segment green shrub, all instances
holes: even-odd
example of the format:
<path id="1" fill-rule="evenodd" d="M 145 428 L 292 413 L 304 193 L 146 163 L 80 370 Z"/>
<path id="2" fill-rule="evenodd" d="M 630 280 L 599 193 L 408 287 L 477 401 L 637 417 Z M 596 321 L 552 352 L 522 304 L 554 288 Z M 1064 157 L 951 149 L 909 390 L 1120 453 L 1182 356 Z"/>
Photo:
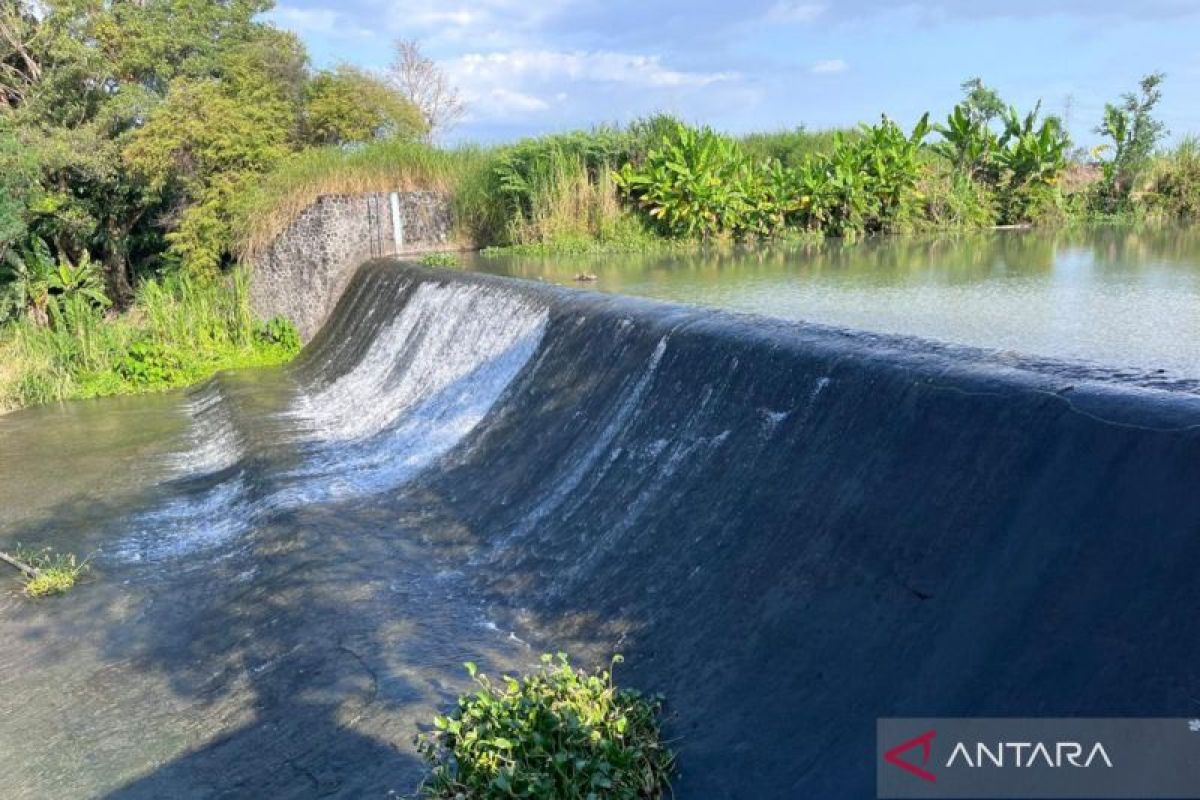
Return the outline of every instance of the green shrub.
<path id="1" fill-rule="evenodd" d="M 566 656 L 543 656 L 540 669 L 521 679 L 506 677 L 495 684 L 468 662 L 467 670 L 479 688 L 475 693 L 459 698 L 456 710 L 434 720 L 435 731 L 417 736 L 418 748 L 433 771 L 420 788 L 420 797 L 442 800 L 496 800 L 512 798 L 535 800 L 657 800 L 667 793 L 675 759 L 662 741 L 660 727 L 661 699 L 614 687 L 611 670 L 591 674 L 572 668 Z"/>
<path id="2" fill-rule="evenodd" d="M 829 155 L 811 159 L 797 170 L 797 187 L 801 205 L 800 221 L 805 227 L 830 234 L 853 238 L 864 233 L 893 233 L 913 229 L 919 210 L 917 187 L 924 170 L 921 145 L 929 130 L 928 114 L 920 120 L 911 133 L 907 134 L 893 121 L 885 117 L 875 126 L 861 126 L 859 137 L 851 138 L 836 134 L 834 150 Z"/>
<path id="3" fill-rule="evenodd" d="M 278 346 L 288 351 L 298 352 L 301 347 L 299 332 L 290 319 L 282 316 L 276 316 L 258 325 L 255 330 L 255 339 L 262 344 Z"/>
<path id="4" fill-rule="evenodd" d="M 1152 215 L 1164 221 L 1186 221 L 1200 219 L 1200 140 L 1190 137 L 1185 139 L 1172 151 L 1155 159 L 1150 169 L 1149 186 L 1142 200 Z"/>
<path id="5" fill-rule="evenodd" d="M 161 343 L 143 340 L 133 344 L 125 354 L 120 357 L 115 366 L 115 371 L 126 381 L 140 388 L 158 388 L 170 386 L 179 382 L 183 369 L 182 359 L 177 352 Z"/>
<path id="6" fill-rule="evenodd" d="M 735 141 L 708 128 L 693 128 L 678 123 L 658 147 L 650 149 L 640 167 L 627 162 L 616 175 L 616 184 L 627 198 L 645 212 L 665 234 L 672 236 L 706 238 L 739 232 L 749 227 L 752 209 L 751 190 L 762 184 L 756 180 L 752 166 Z"/>
<path id="7" fill-rule="evenodd" d="M 1038 123 L 1040 105 L 1021 120 L 1015 108 L 1009 109 L 1005 118 L 1005 131 L 995 158 L 1000 170 L 999 191 L 1002 222 L 1010 224 L 1045 221 L 1050 217 L 1059 215 L 1061 207 L 1058 180 L 1066 165 L 1066 154 L 1070 146 L 1070 140 L 1057 117 L 1047 117 Z"/>

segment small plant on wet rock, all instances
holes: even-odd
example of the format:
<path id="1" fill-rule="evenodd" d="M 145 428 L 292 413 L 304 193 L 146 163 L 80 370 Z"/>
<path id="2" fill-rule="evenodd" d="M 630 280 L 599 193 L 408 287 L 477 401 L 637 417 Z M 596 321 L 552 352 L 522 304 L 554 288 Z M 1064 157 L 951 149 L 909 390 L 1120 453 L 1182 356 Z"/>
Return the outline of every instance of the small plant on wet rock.
<path id="1" fill-rule="evenodd" d="M 277 316 L 259 324 L 255 331 L 255 335 L 258 341 L 265 345 L 275 345 L 291 353 L 299 352 L 301 345 L 300 336 L 294 324 L 287 317 Z"/>
<path id="2" fill-rule="evenodd" d="M 572 667 L 566 655 L 543 656 L 539 669 L 521 679 L 505 676 L 496 684 L 469 662 L 466 669 L 479 688 L 472 694 L 460 697 L 454 712 L 434 719 L 435 730 L 417 736 L 418 748 L 432 769 L 418 796 L 437 800 L 523 798 L 530 800 L 657 800 L 667 793 L 675 759 L 661 739 L 662 698 L 615 687 L 611 670 L 590 673 Z"/>

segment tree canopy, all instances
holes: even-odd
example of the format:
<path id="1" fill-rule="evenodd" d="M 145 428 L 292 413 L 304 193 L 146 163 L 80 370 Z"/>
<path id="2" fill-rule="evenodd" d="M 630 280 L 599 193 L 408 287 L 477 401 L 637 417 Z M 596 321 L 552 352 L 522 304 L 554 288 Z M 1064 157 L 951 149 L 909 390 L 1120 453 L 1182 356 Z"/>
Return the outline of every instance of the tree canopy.
<path id="1" fill-rule="evenodd" d="M 40 0 L 4 0 L 0 16 L 0 257 L 31 236 L 48 244 L 55 256 L 75 263 L 87 255 L 103 265 L 108 291 L 117 299 L 126 298 L 137 275 L 166 268 L 211 274 L 229 259 L 231 211 L 246 183 L 297 151 L 316 146 L 344 145 L 392 137 L 416 138 L 426 134 L 422 114 L 397 91 L 370 75 L 348 67 L 314 71 L 298 38 L 270 26 L 260 15 L 272 7 L 270 0 Z"/>

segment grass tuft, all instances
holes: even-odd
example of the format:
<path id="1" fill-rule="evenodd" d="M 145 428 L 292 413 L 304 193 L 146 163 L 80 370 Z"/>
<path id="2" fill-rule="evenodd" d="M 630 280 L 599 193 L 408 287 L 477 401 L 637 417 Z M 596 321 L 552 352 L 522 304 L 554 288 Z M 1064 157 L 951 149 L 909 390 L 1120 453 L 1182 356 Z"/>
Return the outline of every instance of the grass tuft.
<path id="1" fill-rule="evenodd" d="M 79 561 L 74 554 L 56 553 L 49 547 L 38 550 L 22 549 L 19 545 L 13 555 L 19 560 L 34 568 L 37 572 L 36 576 L 24 576 L 24 593 L 30 598 L 42 598 L 65 594 L 73 588 L 82 576 L 86 574 L 90 568 L 87 560 Z"/>

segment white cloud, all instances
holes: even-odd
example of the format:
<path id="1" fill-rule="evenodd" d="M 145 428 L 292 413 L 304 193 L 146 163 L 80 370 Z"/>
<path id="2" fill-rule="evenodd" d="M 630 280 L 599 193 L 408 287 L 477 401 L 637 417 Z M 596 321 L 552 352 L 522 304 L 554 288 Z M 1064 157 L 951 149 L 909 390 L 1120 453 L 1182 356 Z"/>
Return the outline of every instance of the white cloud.
<path id="1" fill-rule="evenodd" d="M 616 52 L 598 51 L 510 50 L 505 52 L 465 54 L 447 63 L 447 71 L 464 86 L 521 80 L 585 81 L 590 82 L 619 83 L 651 88 L 701 87 L 739 77 L 734 72 L 700 72 L 675 70 L 663 65 L 660 57 Z"/>
<path id="2" fill-rule="evenodd" d="M 814 74 L 835 74 L 844 72 L 848 69 L 848 65 L 843 59 L 830 59 L 828 60 L 822 60 L 815 62 L 812 66 L 810 71 Z"/>
<path id="3" fill-rule="evenodd" d="M 510 121 L 536 114 L 553 126 L 556 120 L 571 118 L 571 103 L 579 97 L 590 97 L 603 108 L 616 97 L 637 98 L 636 103 L 647 103 L 654 107 L 664 107 L 672 103 L 679 93 L 701 91 L 716 84 L 736 85 L 737 74 L 728 72 L 707 72 L 676 69 L 664 64 L 662 57 L 613 51 L 565 51 L 545 49 L 514 49 L 494 52 L 464 54 L 442 63 L 450 78 L 461 90 L 468 107 L 469 122 Z"/>
<path id="4" fill-rule="evenodd" d="M 493 89 L 483 98 L 478 101 L 493 111 L 518 112 L 526 113 L 546 110 L 550 107 L 549 103 L 539 97 L 500 87 Z"/>
<path id="5" fill-rule="evenodd" d="M 451 10 L 426 9 L 414 12 L 408 20 L 420 27 L 427 27 L 447 25 L 458 27 L 468 27 L 480 20 L 482 14 L 465 9 Z"/>
<path id="6" fill-rule="evenodd" d="M 814 21 L 826 11 L 826 5 L 822 3 L 803 2 L 805 0 L 778 0 L 768 11 L 766 16 L 768 21 L 776 23 L 808 23 Z"/>
<path id="7" fill-rule="evenodd" d="M 289 6 L 285 4 L 279 4 L 267 14 L 276 25 L 301 35 L 311 35 L 327 37 L 357 38 L 371 36 L 371 32 L 354 24 L 339 11 L 327 8 L 304 9 Z"/>
<path id="8" fill-rule="evenodd" d="M 463 45 L 510 47 L 536 39 L 548 20 L 570 5 L 571 0 L 465 0 L 458 3 L 448 3 L 443 0 L 367 0 L 376 7 L 376 18 L 389 35 L 420 39 L 435 47 L 442 45 L 458 48 Z"/>

